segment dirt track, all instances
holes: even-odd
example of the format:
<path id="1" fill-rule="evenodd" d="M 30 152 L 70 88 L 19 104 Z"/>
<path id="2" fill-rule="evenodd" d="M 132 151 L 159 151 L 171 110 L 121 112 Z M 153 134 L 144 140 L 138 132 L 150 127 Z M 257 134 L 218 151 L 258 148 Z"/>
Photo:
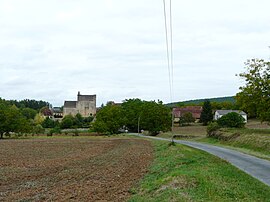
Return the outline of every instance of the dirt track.
<path id="1" fill-rule="evenodd" d="M 114 139 L 104 138 L 100 139 L 82 138 L 45 138 L 43 139 L 13 140 L 8 140 L 0 141 L 0 201 L 12 201 L 16 200 L 29 201 L 103 201 L 124 201 L 128 199 L 129 195 L 129 189 L 145 174 L 152 159 L 152 149 L 151 145 L 148 141 L 135 139 Z"/>

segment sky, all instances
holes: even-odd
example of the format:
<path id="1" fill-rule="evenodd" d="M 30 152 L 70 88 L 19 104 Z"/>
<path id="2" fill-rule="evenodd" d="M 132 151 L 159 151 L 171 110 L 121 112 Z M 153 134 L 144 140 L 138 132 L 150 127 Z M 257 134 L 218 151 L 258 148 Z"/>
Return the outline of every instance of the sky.
<path id="1" fill-rule="evenodd" d="M 28 0 L 0 0 L 0 97 L 6 99 L 32 99 L 49 101 L 53 106 L 62 106 L 65 100 L 76 100 L 76 96 L 79 90 L 83 94 L 97 94 L 97 107 L 108 101 L 121 102 L 126 99 L 133 98 L 139 98 L 145 100 L 161 100 L 165 103 L 201 98 L 221 97 L 234 95 L 239 91 L 239 87 L 245 83 L 235 75 L 244 71 L 244 63 L 247 59 L 256 58 L 270 59 L 270 0 L 228 0 L 224 1 L 208 0 L 192 0 L 186 1 L 172 0 L 173 68 L 173 83 L 172 100 L 170 96 L 168 69 L 167 65 L 163 5 L 162 0 Z M 170 1 L 166 0 L 167 9 Z"/>

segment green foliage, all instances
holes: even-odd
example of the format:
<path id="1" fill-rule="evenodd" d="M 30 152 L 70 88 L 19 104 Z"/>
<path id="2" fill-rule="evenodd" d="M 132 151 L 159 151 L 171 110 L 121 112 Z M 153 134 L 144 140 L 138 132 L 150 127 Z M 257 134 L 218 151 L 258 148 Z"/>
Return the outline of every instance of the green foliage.
<path id="1" fill-rule="evenodd" d="M 54 128 L 56 124 L 55 121 L 48 117 L 45 118 L 45 119 L 41 124 L 43 128 Z"/>
<path id="2" fill-rule="evenodd" d="M 206 125 L 213 120 L 212 108 L 211 104 L 209 100 L 206 100 L 203 105 L 202 112 L 200 118 L 200 122 L 204 124 L 202 125 Z"/>
<path id="3" fill-rule="evenodd" d="M 73 128 L 74 128 L 76 121 L 76 120 L 72 115 L 68 115 L 66 116 L 62 119 L 61 126 L 62 129 Z"/>
<path id="4" fill-rule="evenodd" d="M 30 119 L 34 120 L 35 117 L 37 113 L 37 111 L 33 109 L 29 108 L 22 108 L 21 111 L 22 115 L 25 116 L 26 119 Z"/>
<path id="5" fill-rule="evenodd" d="M 38 134 L 44 134 L 45 133 L 45 129 L 42 127 L 43 126 L 39 124 L 33 127 L 33 133 Z"/>
<path id="6" fill-rule="evenodd" d="M 185 113 L 184 113 L 182 117 L 181 115 L 179 122 L 180 126 L 189 125 L 191 123 L 195 122 L 195 118 L 191 115 L 193 114 L 189 112 Z"/>
<path id="7" fill-rule="evenodd" d="M 130 131 L 137 132 L 138 127 L 138 123 L 140 125 L 140 129 L 146 130 L 150 132 L 151 135 L 156 135 L 161 131 L 165 131 L 170 130 L 171 124 L 171 113 L 170 109 L 162 104 L 162 102 L 148 101 L 143 101 L 139 99 L 130 99 L 125 101 L 122 105 L 125 119 L 125 125 Z"/>
<path id="8" fill-rule="evenodd" d="M 118 133 L 119 129 L 123 127 L 123 126 L 127 127 L 130 131 L 137 132 L 139 123 L 140 129 L 147 130 L 152 135 L 157 135 L 161 131 L 166 131 L 170 129 L 171 123 L 171 114 L 170 109 L 162 104 L 162 102 L 149 101 L 142 101 L 139 99 L 129 99 L 124 102 L 121 106 L 110 104 L 102 108 L 97 114 L 95 123 L 93 125 L 94 130 L 101 133 L 107 133 L 109 134 Z"/>
<path id="9" fill-rule="evenodd" d="M 245 85 L 240 88 L 240 92 L 236 95 L 237 102 L 241 107 L 241 109 L 248 113 L 249 117 L 258 117 L 262 121 L 266 121 L 270 122 L 270 66 L 270 62 L 262 59 L 253 59 L 249 60 L 245 63 L 246 72 L 240 74 L 239 76 L 245 80 Z"/>
<path id="10" fill-rule="evenodd" d="M 199 99 L 184 101 L 182 102 L 172 103 L 167 104 L 165 105 L 172 108 L 173 107 L 192 106 L 202 106 L 204 101 L 207 100 L 208 100 L 212 103 L 230 103 L 234 104 L 236 101 L 234 96 L 230 96 L 226 97 L 211 98 L 203 99 Z"/>
<path id="11" fill-rule="evenodd" d="M 50 129 L 47 135 L 48 136 L 52 136 L 54 134 L 61 134 L 62 132 L 59 126 L 57 126 L 55 127 Z"/>
<path id="12" fill-rule="evenodd" d="M 82 126 L 84 120 L 81 114 L 79 113 L 78 112 L 75 116 L 75 123 L 78 127 L 78 128 L 82 127 Z"/>
<path id="13" fill-rule="evenodd" d="M 130 191 L 133 193 L 128 202 L 137 202 L 139 201 L 146 202 L 189 201 L 245 201 L 269 201 L 270 189 L 268 186 L 255 179 L 227 162 L 212 155 L 202 151 L 177 144 L 176 146 L 168 146 L 168 143 L 153 141 L 153 144 L 155 148 L 155 157 L 147 173 L 137 186 L 136 186 Z"/>
<path id="14" fill-rule="evenodd" d="M 212 137 L 215 136 L 216 132 L 222 127 L 216 122 L 211 122 L 207 127 L 207 135 L 208 137 Z"/>
<path id="15" fill-rule="evenodd" d="M 138 123 L 139 119 L 141 120 L 143 119 L 141 119 L 144 102 L 142 100 L 138 99 L 127 99 L 129 100 L 125 100 L 125 102 L 121 105 L 123 109 L 123 111 L 125 118 L 125 125 L 130 131 L 137 132 L 138 127 Z"/>
<path id="16" fill-rule="evenodd" d="M 45 101 L 41 101 L 41 100 L 39 101 L 27 99 L 25 99 L 20 101 L 14 100 L 7 101 L 10 103 L 21 109 L 25 108 L 29 108 L 33 109 L 37 111 L 46 106 L 48 106 L 51 104 Z"/>
<path id="17" fill-rule="evenodd" d="M 11 106 L 9 104 L 2 100 L 0 100 L 0 138 L 3 138 L 3 135 L 6 134 L 8 135 L 11 132 L 19 132 L 23 133 L 30 132 L 31 130 L 31 125 L 29 121 L 22 115 L 20 111 L 15 105 Z"/>
<path id="18" fill-rule="evenodd" d="M 42 124 L 42 123 L 45 119 L 44 116 L 43 116 L 39 113 L 35 115 L 34 119 L 34 123 L 35 125 Z"/>
<path id="19" fill-rule="evenodd" d="M 162 104 L 162 102 L 149 101 L 149 102 L 144 101 L 142 108 L 141 114 L 140 121 L 141 128 L 148 131 L 152 135 L 156 135 L 161 131 L 167 131 L 171 129 L 171 125 L 172 119 L 171 114 L 171 110 L 167 107 Z"/>
<path id="20" fill-rule="evenodd" d="M 108 135 L 119 133 L 119 129 L 124 125 L 123 111 L 121 107 L 116 105 L 108 105 L 104 107 L 98 112 L 96 116 L 96 120 L 93 124 L 93 127 L 96 132 L 106 134 L 110 134 Z"/>
<path id="21" fill-rule="evenodd" d="M 218 125 L 222 127 L 236 128 L 240 128 L 244 127 L 245 123 L 244 121 L 245 121 L 243 117 L 239 114 L 235 112 L 232 112 L 227 114 L 222 116 L 222 117 L 217 120 Z"/>
<path id="22" fill-rule="evenodd" d="M 82 114 L 76 114 L 74 118 L 72 115 L 68 115 L 63 118 L 61 123 L 60 126 L 62 129 L 77 128 L 89 128 L 91 122 L 92 122 L 94 118 L 95 117 L 91 116 L 85 118 L 80 115 Z"/>

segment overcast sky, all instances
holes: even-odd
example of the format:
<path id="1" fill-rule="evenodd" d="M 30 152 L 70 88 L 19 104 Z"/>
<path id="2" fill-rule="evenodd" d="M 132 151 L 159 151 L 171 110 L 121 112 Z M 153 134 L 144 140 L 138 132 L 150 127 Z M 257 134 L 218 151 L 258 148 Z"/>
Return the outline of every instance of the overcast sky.
<path id="1" fill-rule="evenodd" d="M 0 0 L 0 97 L 7 99 L 16 99 L 20 100 L 25 98 L 48 101 L 55 106 L 62 106 L 65 100 L 75 100 L 78 90 L 83 94 L 97 94 L 97 106 L 110 100 L 118 102 L 128 98 L 138 98 L 146 100 L 155 100 L 159 99 L 166 103 L 170 101 L 168 74 L 166 56 L 165 35 L 162 0 L 16 0 Z M 234 75 L 244 71 L 244 63 L 247 59 L 255 57 L 269 59 L 270 55 L 270 21 L 270 0 L 228 0 L 224 1 L 208 0 L 192 0 L 186 1 L 172 0 L 174 68 L 174 82 L 173 101 L 235 95 L 242 81 Z"/>

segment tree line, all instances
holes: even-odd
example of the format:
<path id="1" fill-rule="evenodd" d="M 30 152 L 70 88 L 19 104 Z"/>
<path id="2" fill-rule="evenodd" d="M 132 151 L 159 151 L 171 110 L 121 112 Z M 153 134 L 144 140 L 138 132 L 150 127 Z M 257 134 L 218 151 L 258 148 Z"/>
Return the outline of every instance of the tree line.
<path id="1" fill-rule="evenodd" d="M 112 134 L 119 133 L 121 128 L 123 130 L 127 129 L 131 132 L 137 132 L 141 130 L 147 131 L 152 135 L 157 135 L 161 131 L 167 131 L 171 129 L 172 117 L 170 108 L 165 106 L 161 101 L 145 101 L 138 99 L 127 99 L 120 105 L 116 105 L 109 103 L 97 112 L 95 123 L 94 121 L 93 125 L 93 129 L 97 132 L 107 134 Z"/>

